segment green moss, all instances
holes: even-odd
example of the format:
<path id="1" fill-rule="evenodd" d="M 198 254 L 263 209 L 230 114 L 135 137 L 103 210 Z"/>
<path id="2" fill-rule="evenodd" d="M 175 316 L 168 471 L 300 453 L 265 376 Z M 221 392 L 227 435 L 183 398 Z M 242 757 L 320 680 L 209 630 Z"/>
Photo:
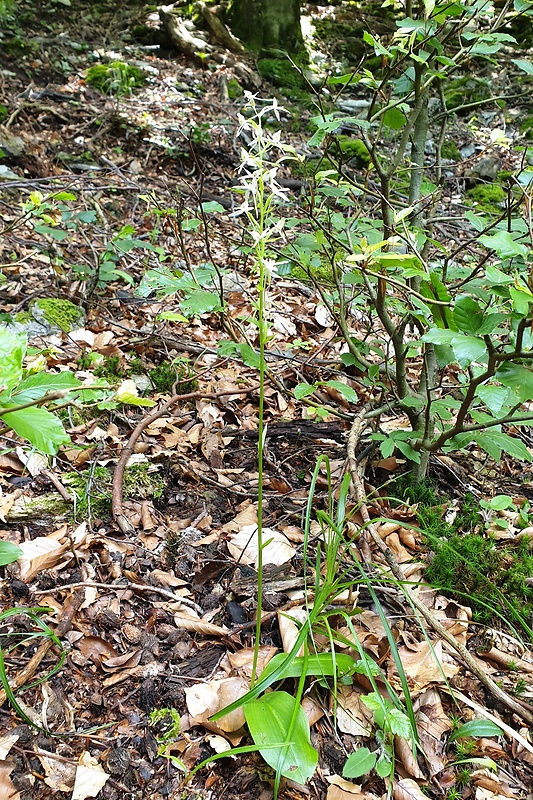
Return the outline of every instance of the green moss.
<path id="1" fill-rule="evenodd" d="M 24 324 L 31 322 L 33 318 L 30 312 L 26 311 L 20 311 L 14 317 L 15 321 Z"/>
<path id="2" fill-rule="evenodd" d="M 471 103 L 489 99 L 491 95 L 491 90 L 487 80 L 480 78 L 475 78 L 471 76 L 464 76 L 447 82 L 444 88 L 446 103 L 448 110 L 452 110 Z"/>
<path id="3" fill-rule="evenodd" d="M 82 309 L 67 300 L 52 298 L 41 298 L 30 305 L 30 310 L 36 306 L 43 312 L 45 320 L 52 324 L 57 325 L 62 331 L 69 332 L 75 325 L 79 325 L 84 316 Z"/>
<path id="4" fill-rule="evenodd" d="M 306 89 L 307 85 L 306 81 L 297 69 L 295 69 L 289 60 L 285 58 L 263 58 L 258 60 L 257 65 L 258 72 L 266 80 L 281 88 L 290 90 L 291 97 L 296 92 L 302 92 Z"/>
<path id="5" fill-rule="evenodd" d="M 146 74 L 139 68 L 120 61 L 115 61 L 108 64 L 100 64 L 90 67 L 87 72 L 85 79 L 87 83 L 105 94 L 117 96 L 128 95 L 132 93 L 133 89 L 142 86 L 146 81 Z"/>
<path id="6" fill-rule="evenodd" d="M 227 87 L 228 91 L 228 95 L 231 100 L 234 100 L 240 97 L 244 94 L 244 90 L 238 80 L 233 78 L 228 82 Z"/>
<path id="7" fill-rule="evenodd" d="M 112 355 L 94 370 L 94 374 L 98 377 L 105 378 L 111 382 L 114 382 L 124 377 L 125 373 L 120 364 L 120 355 Z"/>
<path id="8" fill-rule="evenodd" d="M 524 135 L 527 140 L 533 140 L 533 115 L 532 115 L 525 118 L 521 123 L 520 128 L 520 132 Z"/>
<path id="9" fill-rule="evenodd" d="M 149 371 L 149 376 L 156 390 L 167 393 L 173 390 L 174 384 L 176 394 L 186 394 L 196 390 L 197 386 L 197 382 L 192 375 L 190 369 L 188 362 L 175 361 L 171 362 L 164 362 Z"/>
<path id="10" fill-rule="evenodd" d="M 362 140 L 345 135 L 336 135 L 330 148 L 330 152 L 334 154 L 338 154 L 344 157 L 344 159 L 355 159 L 362 165 L 367 166 L 370 162 L 370 155 L 366 146 Z"/>
<path id="11" fill-rule="evenodd" d="M 435 487 L 428 480 L 414 486 L 407 477 L 396 482 L 393 494 L 403 502 L 418 503 L 417 517 L 427 545 L 431 552 L 425 576 L 428 583 L 471 607 L 477 620 L 490 625 L 500 626 L 508 619 L 512 625 L 525 627 L 524 620 L 528 623 L 533 613 L 533 587 L 528 584 L 533 568 L 533 549 L 528 537 L 519 538 L 517 543 L 501 544 L 483 532 L 479 501 L 472 495 L 465 495 L 453 523 L 447 523 L 444 517 L 448 499 L 438 495 Z"/>
<path id="12" fill-rule="evenodd" d="M 331 266 L 323 264 L 319 266 L 309 266 L 307 269 L 297 265 L 292 266 L 290 276 L 294 279 L 303 282 L 315 282 L 321 285 L 331 285 L 334 283 L 333 272 Z"/>
<path id="13" fill-rule="evenodd" d="M 146 463 L 139 463 L 127 467 L 124 473 L 123 484 L 123 494 L 125 498 L 160 498 L 163 492 L 163 481 L 160 475 L 151 468 L 150 464 Z"/>
<path id="14" fill-rule="evenodd" d="M 89 516 L 89 504 L 91 517 L 105 518 L 109 516 L 111 505 L 111 473 L 106 467 L 96 466 L 93 471 L 89 470 L 82 472 L 69 472 L 64 474 L 62 479 L 65 485 L 76 495 L 75 513 L 76 519 L 84 519 Z"/>
<path id="15" fill-rule="evenodd" d="M 443 143 L 441 149 L 441 156 L 446 159 L 452 160 L 459 163 L 462 159 L 461 153 L 454 141 L 448 140 Z"/>
<path id="16" fill-rule="evenodd" d="M 129 360 L 128 367 L 128 371 L 130 375 L 137 375 L 144 374 L 145 370 L 142 360 L 139 356 L 134 356 Z"/>
<path id="17" fill-rule="evenodd" d="M 467 196 L 478 205 L 481 209 L 497 213 L 501 212 L 502 208 L 501 204 L 505 199 L 507 195 L 505 190 L 497 184 L 478 184 L 467 191 Z"/>
<path id="18" fill-rule="evenodd" d="M 150 714 L 150 725 L 158 743 L 162 745 L 176 740 L 180 733 L 181 728 L 179 712 L 173 708 L 154 709 Z"/>
<path id="19" fill-rule="evenodd" d="M 178 377 L 176 369 L 172 362 L 163 362 L 149 371 L 149 376 L 156 390 L 162 392 L 170 392 Z"/>

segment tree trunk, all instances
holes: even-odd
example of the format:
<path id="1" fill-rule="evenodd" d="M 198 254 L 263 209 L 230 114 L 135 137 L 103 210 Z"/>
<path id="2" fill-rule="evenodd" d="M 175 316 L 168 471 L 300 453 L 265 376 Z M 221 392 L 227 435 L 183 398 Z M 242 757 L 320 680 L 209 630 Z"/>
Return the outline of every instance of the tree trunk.
<path id="1" fill-rule="evenodd" d="M 270 48 L 282 49 L 290 55 L 294 55 L 303 48 L 303 41 L 300 22 L 300 0 L 234 0 L 228 16 L 231 29 L 234 34 L 253 50 L 258 51 Z"/>

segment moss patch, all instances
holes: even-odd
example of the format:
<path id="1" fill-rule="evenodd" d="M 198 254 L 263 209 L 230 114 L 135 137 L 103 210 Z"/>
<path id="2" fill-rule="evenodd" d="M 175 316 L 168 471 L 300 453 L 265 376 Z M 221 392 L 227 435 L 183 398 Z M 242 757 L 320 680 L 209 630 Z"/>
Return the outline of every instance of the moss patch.
<path id="1" fill-rule="evenodd" d="M 228 95 L 231 100 L 234 100 L 240 97 L 244 94 L 244 90 L 241 85 L 237 79 L 234 78 L 228 81 L 227 87 L 228 91 Z"/>
<path id="2" fill-rule="evenodd" d="M 340 155 L 345 160 L 355 159 L 361 166 L 367 166 L 370 162 L 370 155 L 366 146 L 362 140 L 345 135 L 336 135 L 330 148 L 330 152 L 335 155 Z"/>
<path id="3" fill-rule="evenodd" d="M 289 60 L 285 58 L 263 58 L 258 60 L 257 65 L 257 70 L 264 79 L 286 91 L 292 97 L 303 96 L 308 97 L 307 84 L 305 80 L 298 70 L 293 67 Z"/>
<path id="4" fill-rule="evenodd" d="M 404 480 L 399 480 L 394 494 L 405 500 L 418 503 L 417 513 L 419 524 L 430 552 L 426 575 L 428 583 L 471 607 L 475 620 L 501 628 L 507 620 L 515 627 L 526 627 L 533 614 L 533 587 L 528 584 L 533 568 L 533 548 L 528 536 L 509 543 L 498 542 L 484 530 L 478 502 L 472 495 L 465 495 L 460 510 L 452 525 L 444 520 L 447 499 L 437 495 L 435 488 L 427 480 L 416 487 Z"/>
<path id="5" fill-rule="evenodd" d="M 446 103 L 448 110 L 452 110 L 471 103 L 486 100 L 491 97 L 491 90 L 487 81 L 483 79 L 470 76 L 464 76 L 459 78 L 449 81 L 444 88 Z"/>
<path id="6" fill-rule="evenodd" d="M 89 514 L 89 505 L 91 517 L 105 518 L 109 516 L 111 505 L 111 473 L 106 467 L 96 466 L 93 472 L 69 472 L 63 475 L 63 482 L 76 495 L 75 514 L 77 519 L 86 519 Z"/>
<path id="7" fill-rule="evenodd" d="M 79 307 L 67 300 L 51 298 L 43 298 L 36 301 L 30 305 L 30 313 L 37 318 L 40 316 L 39 311 L 47 322 L 58 327 L 63 331 L 67 332 L 82 324 L 85 316 L 83 310 Z"/>
<path id="8" fill-rule="evenodd" d="M 115 61 L 108 64 L 101 64 L 90 67 L 87 72 L 85 79 L 87 83 L 107 95 L 121 96 L 131 94 L 135 88 L 141 87 L 146 81 L 146 74 L 139 68 L 120 61 Z"/>
<path id="9" fill-rule="evenodd" d="M 163 482 L 161 476 L 147 463 L 142 463 L 129 466 L 124 472 L 123 485 L 123 494 L 125 498 L 160 498 L 163 492 Z"/>
<path id="10" fill-rule="evenodd" d="M 441 156 L 446 159 L 452 160 L 459 163 L 462 159 L 461 153 L 454 141 L 448 140 L 443 143 L 441 149 Z"/>
<path id="11" fill-rule="evenodd" d="M 473 187 L 467 191 L 467 196 L 473 201 L 482 209 L 487 211 L 497 213 L 501 212 L 502 208 L 501 204 L 505 199 L 507 195 L 506 191 L 500 186 L 496 184 L 480 184 Z"/>

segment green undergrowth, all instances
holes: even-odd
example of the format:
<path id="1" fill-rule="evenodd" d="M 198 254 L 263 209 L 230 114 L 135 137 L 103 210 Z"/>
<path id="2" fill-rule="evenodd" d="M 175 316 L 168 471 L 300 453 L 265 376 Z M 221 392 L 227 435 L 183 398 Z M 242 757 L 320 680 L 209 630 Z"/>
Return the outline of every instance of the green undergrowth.
<path id="1" fill-rule="evenodd" d="M 105 94 L 119 96 L 131 94 L 134 88 L 142 87 L 146 80 L 146 74 L 139 68 L 120 61 L 115 61 L 108 64 L 98 64 L 89 68 L 86 74 L 86 82 L 92 86 Z"/>
<path id="2" fill-rule="evenodd" d="M 507 193 L 502 187 L 497 184 L 480 184 L 473 187 L 467 191 L 468 198 L 476 203 L 478 207 L 488 212 L 501 213 L 502 209 L 502 202 L 506 199 Z"/>
<path id="3" fill-rule="evenodd" d="M 429 551 L 425 578 L 430 585 L 471 608 L 474 621 L 499 628 L 508 622 L 515 628 L 520 628 L 530 634 L 529 621 L 533 614 L 533 588 L 528 582 L 533 572 L 533 547 L 528 536 L 497 540 L 490 532 L 486 531 L 479 502 L 472 494 L 466 494 L 461 500 L 458 511 L 452 522 L 446 522 L 445 515 L 451 499 L 439 493 L 435 485 L 426 480 L 417 486 L 402 477 L 396 483 L 392 494 L 405 502 L 417 504 L 418 523 Z"/>

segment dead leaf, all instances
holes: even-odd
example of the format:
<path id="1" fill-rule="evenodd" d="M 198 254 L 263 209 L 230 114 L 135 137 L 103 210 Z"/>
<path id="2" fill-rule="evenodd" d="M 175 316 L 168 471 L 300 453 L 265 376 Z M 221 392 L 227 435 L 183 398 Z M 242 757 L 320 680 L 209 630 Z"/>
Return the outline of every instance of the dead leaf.
<path id="1" fill-rule="evenodd" d="M 75 644 L 86 660 L 91 661 L 96 664 L 100 664 L 104 658 L 115 658 L 118 654 L 112 645 L 101 637 L 93 636 L 85 636 Z"/>
<path id="2" fill-rule="evenodd" d="M 414 778 L 424 780 L 425 776 L 420 767 L 411 749 L 409 742 L 401 736 L 394 736 L 394 745 L 396 756 L 401 763 L 406 773 Z"/>
<path id="3" fill-rule="evenodd" d="M 88 797 L 96 797 L 107 781 L 110 776 L 105 772 L 96 759 L 91 756 L 89 752 L 84 751 L 80 757 L 77 768 L 71 800 L 84 800 Z"/>
<path id="4" fill-rule="evenodd" d="M 256 523 L 243 527 L 229 538 L 227 543 L 228 549 L 233 558 L 241 564 L 257 566 L 259 554 L 258 543 L 258 531 Z M 263 564 L 282 565 L 290 561 L 296 552 L 295 548 L 291 545 L 283 533 L 271 528 L 263 528 L 262 534 L 263 542 L 267 544 L 263 548 Z"/>
<path id="5" fill-rule="evenodd" d="M 20 800 L 20 794 L 15 788 L 11 780 L 10 775 L 15 765 L 11 760 L 0 760 L 0 800 Z"/>
<path id="6" fill-rule="evenodd" d="M 35 751 L 45 773 L 45 784 L 55 791 L 64 792 L 71 792 L 74 785 L 76 770 L 76 764 L 72 762 L 57 759 L 54 753 L 49 752 L 36 746 Z"/>
<path id="7" fill-rule="evenodd" d="M 246 694 L 249 689 L 249 681 L 239 677 L 232 677 L 201 684 L 185 688 L 185 694 L 188 711 L 195 723 L 200 724 L 207 723 L 212 715 L 229 705 Z M 217 726 L 223 731 L 231 732 L 238 730 L 244 726 L 245 722 L 244 712 L 241 707 L 217 720 Z"/>
<path id="8" fill-rule="evenodd" d="M 402 646 L 398 650 L 404 670 L 414 691 L 419 691 L 431 683 L 443 683 L 448 678 L 452 677 L 458 673 L 460 668 L 457 664 L 447 661 L 447 656 L 443 655 L 442 640 L 431 643 L 424 640 L 416 644 L 414 648 Z M 397 680 L 395 672 L 393 677 Z"/>
<path id="9" fill-rule="evenodd" d="M 189 630 L 206 635 L 223 636 L 227 635 L 228 631 L 227 629 L 211 623 L 203 621 L 199 618 L 185 612 L 180 611 L 174 615 L 174 622 L 177 627 L 182 629 Z"/>
<path id="10" fill-rule="evenodd" d="M 338 726 L 341 731 L 356 736 L 370 737 L 372 734 L 372 712 L 362 702 L 360 698 L 360 693 L 356 691 L 350 686 L 339 686 L 338 691 L 336 713 L 336 717 Z"/>
<path id="11" fill-rule="evenodd" d="M 427 800 L 427 796 L 422 791 L 419 785 L 412 778 L 406 778 L 393 783 L 392 791 L 394 800 Z"/>

